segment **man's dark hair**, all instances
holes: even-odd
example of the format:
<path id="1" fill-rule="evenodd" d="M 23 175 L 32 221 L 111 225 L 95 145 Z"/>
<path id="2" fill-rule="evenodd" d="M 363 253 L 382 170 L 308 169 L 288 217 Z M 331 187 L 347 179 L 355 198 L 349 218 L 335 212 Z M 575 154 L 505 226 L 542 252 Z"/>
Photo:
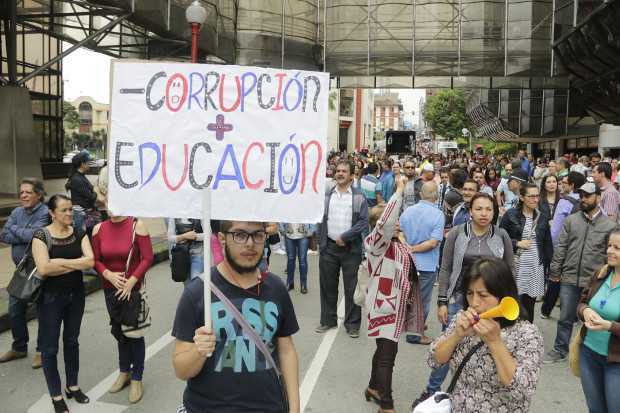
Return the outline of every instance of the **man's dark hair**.
<path id="1" fill-rule="evenodd" d="M 336 165 L 336 169 L 341 165 L 347 165 L 349 169 L 351 175 L 355 174 L 354 173 L 354 166 L 353 162 L 348 161 L 344 160 L 340 160 Z"/>
<path id="2" fill-rule="evenodd" d="M 393 165 L 393 162 L 391 158 L 389 158 L 385 160 L 384 159 L 383 164 L 388 166 L 390 169 Z"/>
<path id="3" fill-rule="evenodd" d="M 41 202 L 45 202 L 45 194 L 44 185 L 42 181 L 37 178 L 31 177 L 26 177 L 21 180 L 20 185 L 27 184 L 32 186 L 33 187 L 33 191 L 40 196 L 40 200 Z"/>
<path id="4" fill-rule="evenodd" d="M 515 159 L 511 161 L 511 163 L 513 170 L 519 168 L 521 168 L 522 163 L 521 159 Z"/>
<path id="5" fill-rule="evenodd" d="M 487 291 L 499 300 L 505 297 L 513 297 L 519 304 L 518 290 L 510 267 L 501 259 L 493 257 L 481 257 L 475 261 L 464 275 L 461 286 L 463 297 L 467 297 L 469 288 L 472 283 L 478 279 L 482 279 Z M 505 328 L 515 324 L 516 320 L 511 321 L 502 317 L 495 320 L 499 322 L 501 328 Z M 527 313 L 521 305 L 518 319 L 527 319 Z M 464 299 L 464 311 L 469 307 L 468 299 Z"/>
<path id="6" fill-rule="evenodd" d="M 439 171 L 440 174 L 449 174 L 450 172 L 450 171 L 449 167 L 444 167 L 446 166 L 442 167 Z"/>
<path id="7" fill-rule="evenodd" d="M 612 174 L 612 168 L 610 163 L 606 162 L 600 162 L 594 167 L 596 168 L 598 173 L 603 173 L 608 180 L 611 180 Z"/>
<path id="8" fill-rule="evenodd" d="M 591 153 L 589 157 L 591 158 L 589 159 L 596 158 L 601 159 L 602 157 L 600 153 L 596 152 L 592 153 Z"/>
<path id="9" fill-rule="evenodd" d="M 463 184 L 463 188 L 466 183 L 475 184 L 476 188 L 477 188 L 476 191 L 477 193 L 480 189 L 479 183 L 476 180 L 469 178 L 468 179 L 467 178 Z"/>
<path id="10" fill-rule="evenodd" d="M 220 232 L 224 233 L 229 232 L 232 227 L 234 221 L 228 220 L 221 220 L 219 226 L 219 232 Z M 259 224 L 260 224 L 264 227 L 266 227 L 266 223 L 264 222 L 255 222 Z"/>
<path id="11" fill-rule="evenodd" d="M 378 169 L 378 165 L 374 162 L 370 162 L 366 168 L 366 172 L 369 174 L 374 175 L 376 174 Z"/>
<path id="12" fill-rule="evenodd" d="M 575 191 L 579 189 L 582 185 L 584 185 L 586 181 L 586 177 L 582 174 L 578 172 L 574 171 L 571 171 L 567 176 L 568 183 L 573 186 Z"/>
<path id="13" fill-rule="evenodd" d="M 450 183 L 452 187 L 459 190 L 462 189 L 465 182 L 468 178 L 468 176 L 467 172 L 461 169 L 453 169 L 450 173 Z"/>

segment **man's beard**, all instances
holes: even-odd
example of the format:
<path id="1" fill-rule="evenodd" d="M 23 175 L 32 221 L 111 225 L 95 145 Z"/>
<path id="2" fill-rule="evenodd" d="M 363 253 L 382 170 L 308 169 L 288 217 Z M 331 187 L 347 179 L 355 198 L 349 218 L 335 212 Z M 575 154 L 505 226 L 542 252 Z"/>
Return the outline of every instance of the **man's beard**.
<path id="1" fill-rule="evenodd" d="M 230 252 L 228 245 L 225 245 L 225 256 L 227 261 L 233 270 L 240 274 L 248 274 L 254 272 L 259 266 L 263 256 L 262 251 L 261 253 L 256 263 L 257 264 L 246 266 L 242 265 L 235 261 Z"/>
<path id="2" fill-rule="evenodd" d="M 596 208 L 598 206 L 595 204 L 586 204 L 582 202 L 580 202 L 580 207 L 582 211 L 587 213 L 590 212 Z"/>

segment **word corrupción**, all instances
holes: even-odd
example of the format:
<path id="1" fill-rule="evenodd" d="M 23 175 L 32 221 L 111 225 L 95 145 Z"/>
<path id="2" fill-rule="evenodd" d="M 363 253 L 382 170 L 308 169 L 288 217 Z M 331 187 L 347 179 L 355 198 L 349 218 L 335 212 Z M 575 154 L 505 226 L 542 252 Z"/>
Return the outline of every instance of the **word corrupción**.
<path id="1" fill-rule="evenodd" d="M 321 82 L 317 76 L 310 74 L 301 76 L 299 71 L 294 77 L 284 72 L 275 73 L 273 81 L 271 75 L 266 73 L 259 74 L 249 71 L 233 77 L 233 85 L 227 88 L 226 83 L 231 81 L 226 74 L 211 71 L 205 74 L 197 72 L 192 72 L 187 75 L 178 72 L 168 76 L 167 72 L 161 71 L 151 77 L 146 86 L 146 105 L 149 110 L 157 111 L 165 107 L 172 112 L 177 112 L 183 108 L 191 111 L 193 106 L 206 111 L 210 109 L 223 112 L 245 111 L 246 103 L 253 99 L 260 109 L 278 111 L 283 110 L 291 112 L 298 110 L 306 112 L 309 103 L 308 98 L 310 94 L 312 101 L 312 111 L 317 112 L 317 101 L 321 92 Z M 225 97 L 234 96 L 234 102 L 227 107 L 225 103 Z M 159 95 L 155 96 L 154 89 L 158 90 L 163 85 L 163 96 Z"/>
<path id="2" fill-rule="evenodd" d="M 222 181 L 231 181 L 237 183 L 239 190 L 262 190 L 269 193 L 281 193 L 286 195 L 296 192 L 302 194 L 307 190 L 306 183 L 310 178 L 312 191 L 319 194 L 318 179 L 324 152 L 316 139 L 298 145 L 291 142 L 285 145 L 279 153 L 280 142 L 252 142 L 243 151 L 231 144 L 226 145 L 219 160 L 211 158 L 214 154 L 210 145 L 205 142 L 194 143 L 191 149 L 189 144 L 183 144 L 183 168 L 178 182 L 172 183 L 168 177 L 170 161 L 167 144 L 159 144 L 152 142 L 146 142 L 137 146 L 139 165 L 126 157 L 126 152 L 136 146 L 134 142 L 117 141 L 115 147 L 114 177 L 118 185 L 126 190 L 137 187 L 144 188 L 160 173 L 166 187 L 173 192 L 177 191 L 189 182 L 190 186 L 195 189 L 211 188 L 216 191 Z M 269 176 L 257 176 L 250 164 L 250 156 L 260 155 L 260 162 L 269 162 Z M 196 169 L 214 161 L 218 163 L 215 175 L 209 174 L 203 182 L 196 182 Z M 140 181 L 127 182 L 126 168 L 139 168 Z M 155 162 L 150 171 L 145 170 L 145 153 L 151 150 L 151 155 L 155 155 Z M 242 152 L 241 163 L 238 152 Z M 225 169 L 234 173 L 224 173 Z M 254 165 L 259 163 L 254 161 Z"/>

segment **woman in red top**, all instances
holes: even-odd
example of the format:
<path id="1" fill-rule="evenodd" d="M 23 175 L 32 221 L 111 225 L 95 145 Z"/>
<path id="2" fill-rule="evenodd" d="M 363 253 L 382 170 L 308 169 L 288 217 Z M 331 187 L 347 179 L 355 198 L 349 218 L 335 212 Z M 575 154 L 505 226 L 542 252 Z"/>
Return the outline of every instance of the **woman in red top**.
<path id="1" fill-rule="evenodd" d="M 132 217 L 114 216 L 108 220 L 95 226 L 93 230 L 93 249 L 95 257 L 95 269 L 102 277 L 105 299 L 108 312 L 112 314 L 112 308 L 118 300 L 128 300 L 132 291 L 138 291 L 146 273 L 153 263 L 153 250 L 148 230 L 143 222 Z M 120 324 L 111 316 L 112 332 L 118 342 L 120 375 L 110 389 L 109 393 L 117 393 L 130 384 L 129 402 L 136 403 L 143 397 L 142 380 L 145 357 L 145 343 L 144 338 L 133 338 L 125 337 L 120 331 Z M 126 272 L 126 267 L 130 249 L 135 223 L 135 240 L 130 263 Z"/>

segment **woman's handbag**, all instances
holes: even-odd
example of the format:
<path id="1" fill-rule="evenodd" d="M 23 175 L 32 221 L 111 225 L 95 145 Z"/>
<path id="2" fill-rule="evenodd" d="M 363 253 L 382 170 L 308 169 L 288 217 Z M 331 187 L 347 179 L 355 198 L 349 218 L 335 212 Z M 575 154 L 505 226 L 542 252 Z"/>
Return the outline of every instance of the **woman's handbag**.
<path id="1" fill-rule="evenodd" d="M 367 289 L 369 281 L 370 276 L 366 265 L 362 266 L 364 267 L 358 270 L 358 280 L 354 294 L 353 299 L 355 304 L 361 307 L 365 307 L 366 303 Z"/>
<path id="2" fill-rule="evenodd" d="M 581 332 L 584 327 L 583 325 L 580 330 L 573 337 L 569 345 L 569 352 L 568 357 L 569 367 L 572 373 L 576 377 L 581 377 L 579 358 L 580 360 L 580 352 L 583 341 Z"/>
<path id="3" fill-rule="evenodd" d="M 32 239 L 22 259 L 18 264 L 14 272 L 7 289 L 8 294 L 20 300 L 30 302 L 35 302 L 39 298 L 44 278 L 39 275 L 32 253 Z M 48 251 L 52 248 L 51 235 L 47 229 L 43 228 L 45 234 Z"/>
<path id="4" fill-rule="evenodd" d="M 189 278 L 191 269 L 191 258 L 189 248 L 190 250 L 189 244 L 182 244 L 176 243 L 171 250 L 171 259 L 170 263 L 172 280 L 176 282 L 184 282 Z"/>
<path id="5" fill-rule="evenodd" d="M 446 393 L 439 391 L 435 393 L 427 399 L 418 405 L 413 409 L 412 413 L 452 413 L 452 404 L 450 399 L 450 395 L 454 390 L 458 379 L 465 365 L 473 355 L 484 343 L 481 341 L 472 348 L 465 356 L 455 372 Z"/>
<path id="6" fill-rule="evenodd" d="M 150 307 L 148 304 L 148 297 L 146 289 L 146 281 L 143 277 L 140 290 L 131 292 L 127 308 L 131 309 L 132 315 L 137 313 L 137 323 L 134 325 L 121 324 L 121 331 L 124 336 L 130 338 L 142 338 L 151 325 Z M 131 245 L 125 268 L 125 275 L 127 275 L 133 253 L 135 241 L 135 233 L 136 221 L 134 220 L 131 239 Z"/>
<path id="7" fill-rule="evenodd" d="M 214 283 L 211 283 L 211 290 L 224 305 L 241 327 L 246 337 L 254 343 L 256 347 L 263 355 L 268 364 L 272 366 L 280 385 L 281 395 L 283 403 L 283 412 L 288 413 L 289 409 L 288 398 L 285 385 L 281 371 L 272 356 L 266 345 L 256 332 L 247 322 L 243 316 L 227 297 L 222 292 Z"/>

